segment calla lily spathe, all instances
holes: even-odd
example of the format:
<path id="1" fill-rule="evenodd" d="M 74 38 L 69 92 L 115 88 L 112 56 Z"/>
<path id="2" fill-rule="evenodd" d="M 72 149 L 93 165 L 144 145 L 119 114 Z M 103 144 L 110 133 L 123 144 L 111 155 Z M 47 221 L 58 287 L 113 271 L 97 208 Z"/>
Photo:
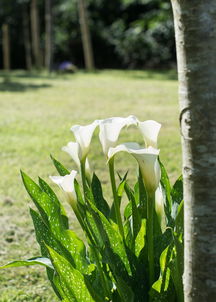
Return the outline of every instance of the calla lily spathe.
<path id="1" fill-rule="evenodd" d="M 164 208 L 165 204 L 165 201 L 166 197 L 162 187 L 160 183 L 156 191 L 155 192 L 155 209 L 158 219 L 158 221 L 161 227 L 162 232 L 165 232 L 166 228 L 166 217 Z"/>
<path id="2" fill-rule="evenodd" d="M 77 198 L 74 186 L 74 181 L 77 175 L 77 171 L 73 170 L 72 170 L 70 174 L 63 176 L 50 176 L 50 179 L 62 189 L 66 196 L 69 203 L 70 203 L 73 209 L 74 207 L 75 209 L 76 205 Z"/>
<path id="3" fill-rule="evenodd" d="M 152 147 L 144 148 L 145 149 L 140 148 L 139 144 L 135 143 L 124 143 L 114 148 L 110 148 L 108 154 L 108 160 L 110 160 L 116 153 L 124 151 L 133 155 L 138 162 L 142 175 L 146 189 L 147 190 L 149 194 L 153 194 L 157 188 L 159 184 L 161 175 L 160 166 L 158 160 L 159 150 Z"/>
<path id="4" fill-rule="evenodd" d="M 80 168 L 80 161 L 82 158 L 82 154 L 80 146 L 77 142 L 69 142 L 67 145 L 62 147 L 62 151 L 64 151 L 69 154 L 74 161 L 78 168 Z"/>
<path id="5" fill-rule="evenodd" d="M 152 147 L 157 148 L 157 142 L 158 136 L 161 126 L 161 124 L 153 120 L 147 120 L 143 122 L 138 121 L 138 127 L 141 132 L 146 145 L 146 147 Z"/>
<path id="6" fill-rule="evenodd" d="M 79 125 L 75 125 L 71 127 L 71 131 L 73 132 L 77 143 L 79 144 L 80 148 L 79 153 L 79 157 L 81 160 L 86 158 L 90 148 L 90 145 L 93 133 L 94 133 L 94 131 L 100 122 L 99 120 L 95 120 L 94 122 L 88 125 L 84 126 Z"/>
<path id="7" fill-rule="evenodd" d="M 69 142 L 67 145 L 62 147 L 62 150 L 69 154 L 74 161 L 78 168 L 79 170 L 80 168 L 80 162 L 82 158 L 82 154 L 81 149 L 79 143 L 75 142 Z M 88 174 L 91 175 L 91 171 L 88 159 L 86 157 L 85 165 L 85 169 Z"/>
<path id="8" fill-rule="evenodd" d="M 137 119 L 136 117 L 131 115 L 125 118 L 121 117 L 114 117 L 102 120 L 100 123 L 99 127 L 100 127 L 99 137 L 102 147 L 103 151 L 105 155 L 108 155 L 108 151 L 110 147 L 115 147 L 121 130 L 123 127 L 133 125 L 137 125 Z"/>

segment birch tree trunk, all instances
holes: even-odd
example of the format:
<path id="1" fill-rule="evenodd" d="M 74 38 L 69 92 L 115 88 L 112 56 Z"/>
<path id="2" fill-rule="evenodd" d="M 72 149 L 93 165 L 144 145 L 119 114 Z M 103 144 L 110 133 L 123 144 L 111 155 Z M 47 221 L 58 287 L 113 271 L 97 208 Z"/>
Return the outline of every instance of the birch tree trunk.
<path id="1" fill-rule="evenodd" d="M 177 52 L 179 84 L 180 116 L 183 151 L 183 166 L 184 188 L 185 210 L 185 257 L 184 288 L 185 302 L 211 302 L 216 301 L 216 0 L 201 0 L 197 1 L 191 0 L 171 0 L 173 8 L 174 16 Z"/>
<path id="2" fill-rule="evenodd" d="M 80 25 L 81 29 L 82 40 L 85 63 L 85 66 L 87 70 L 93 70 L 94 68 L 94 62 L 92 46 L 90 33 L 89 29 L 87 12 L 86 7 L 85 0 L 78 0 L 79 18 Z"/>
<path id="3" fill-rule="evenodd" d="M 29 19 L 28 8 L 26 4 L 24 2 L 22 10 L 23 14 L 23 34 L 24 42 L 25 52 L 26 66 L 27 70 L 31 70 L 32 69 L 32 65 L 31 48 L 30 36 L 29 27 Z"/>
<path id="4" fill-rule="evenodd" d="M 3 67 L 5 71 L 9 71 L 10 69 L 10 46 L 9 31 L 9 27 L 6 23 L 2 25 L 2 35 L 3 53 Z"/>
<path id="5" fill-rule="evenodd" d="M 52 67 L 53 51 L 53 46 L 52 27 L 52 0 L 46 0 L 45 3 L 45 66 L 48 71 L 51 71 Z"/>
<path id="6" fill-rule="evenodd" d="M 32 44 L 34 59 L 36 68 L 40 69 L 42 66 L 42 57 L 40 47 L 40 39 L 39 26 L 38 13 L 37 4 L 37 0 L 31 0 L 31 24 L 32 40 Z"/>

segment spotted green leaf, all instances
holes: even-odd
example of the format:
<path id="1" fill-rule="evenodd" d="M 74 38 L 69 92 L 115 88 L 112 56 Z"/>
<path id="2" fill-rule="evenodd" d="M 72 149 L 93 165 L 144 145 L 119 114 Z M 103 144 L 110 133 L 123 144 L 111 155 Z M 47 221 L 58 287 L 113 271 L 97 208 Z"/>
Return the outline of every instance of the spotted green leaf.
<path id="1" fill-rule="evenodd" d="M 36 257 L 25 260 L 14 261 L 2 266 L 0 266 L 0 269 L 3 269 L 13 267 L 29 266 L 36 265 L 41 265 L 49 268 L 54 269 L 52 264 L 49 258 L 41 257 Z"/>
<path id="2" fill-rule="evenodd" d="M 64 292 L 66 296 L 70 301 L 71 302 L 78 302 L 82 301 L 89 302 L 93 302 L 95 301 L 90 294 L 85 283 L 83 275 L 71 265 L 71 263 L 51 248 L 47 246 L 53 265 L 59 276 L 59 281 Z"/>
<path id="3" fill-rule="evenodd" d="M 64 176 L 68 174 L 70 174 L 69 170 L 67 169 L 58 161 L 51 155 L 50 156 L 51 158 L 55 167 L 60 175 L 60 176 Z"/>

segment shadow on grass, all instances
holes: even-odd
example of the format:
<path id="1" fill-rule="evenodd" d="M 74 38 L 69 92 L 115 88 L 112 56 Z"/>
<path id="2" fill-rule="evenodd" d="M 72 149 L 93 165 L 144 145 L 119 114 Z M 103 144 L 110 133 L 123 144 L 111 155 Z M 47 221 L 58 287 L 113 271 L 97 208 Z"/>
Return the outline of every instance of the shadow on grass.
<path id="1" fill-rule="evenodd" d="M 11 82 L 6 82 L 0 83 L 0 91 L 20 92 L 32 89 L 47 88 L 52 86 L 48 84 L 35 85 L 37 84 L 25 84 L 17 82 L 12 81 L 14 82 L 9 81 Z"/>
<path id="2" fill-rule="evenodd" d="M 3 78 L 7 77 L 12 78 L 10 77 L 21 78 L 30 78 L 41 79 L 39 78 L 48 79 L 53 79 L 58 77 L 58 74 L 54 72 L 52 73 L 51 74 L 43 71 L 36 71 L 34 70 L 30 72 L 31 71 L 20 70 L 16 70 L 8 71 L 0 70 L 0 77 Z"/>
<path id="3" fill-rule="evenodd" d="M 49 84 L 35 84 L 23 83 L 15 81 L 9 77 L 3 77 L 2 83 L 1 81 L 0 84 L 0 91 L 7 92 L 23 92 L 28 90 L 32 90 L 42 88 L 47 88 L 52 86 Z"/>
<path id="4" fill-rule="evenodd" d="M 78 72 L 77 73 L 65 72 L 61 73 L 57 71 L 54 71 L 50 73 L 43 71 L 36 71 L 34 70 L 30 72 L 29 71 L 21 70 L 13 70 L 9 72 L 6 72 L 2 70 L 0 72 L 0 78 L 4 78 L 9 77 L 11 80 L 11 78 L 24 79 L 45 79 L 49 80 L 62 79 L 66 79 L 72 75 L 75 76 Z"/>
<path id="5" fill-rule="evenodd" d="M 126 74 L 127 77 L 137 79 L 141 79 L 164 80 L 177 80 L 177 71 L 173 69 L 171 70 L 148 70 L 142 71 L 136 70 L 132 72 L 128 71 Z"/>
<path id="6" fill-rule="evenodd" d="M 171 80 L 176 81 L 177 79 L 177 73 L 176 69 L 162 70 L 116 70 L 112 69 L 114 70 L 107 70 L 108 72 L 112 72 L 113 75 L 118 75 L 119 73 L 122 77 L 122 75 L 127 78 L 138 80 L 140 79 L 141 80 Z M 96 73 L 104 72 L 104 70 L 100 70 Z"/>

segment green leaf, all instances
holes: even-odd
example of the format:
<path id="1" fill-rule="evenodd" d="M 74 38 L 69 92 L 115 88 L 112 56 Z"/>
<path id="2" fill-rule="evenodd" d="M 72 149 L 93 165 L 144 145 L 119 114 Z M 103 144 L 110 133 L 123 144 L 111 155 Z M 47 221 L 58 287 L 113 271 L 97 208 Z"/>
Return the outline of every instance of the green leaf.
<path id="1" fill-rule="evenodd" d="M 116 279 L 116 283 L 117 289 L 121 298 L 121 301 L 124 302 L 132 302 L 136 301 L 134 299 L 134 294 L 131 288 L 132 287 L 129 287 L 127 283 L 121 278 L 117 277 Z"/>
<path id="2" fill-rule="evenodd" d="M 166 248 L 168 246 L 173 243 L 173 237 L 171 228 L 167 228 L 165 232 L 160 234 L 160 235 L 154 237 L 154 241 L 155 259 L 155 267 L 156 273 L 159 273 L 160 269 L 159 263 L 160 259 L 160 257 L 162 253 Z"/>
<path id="3" fill-rule="evenodd" d="M 135 196 L 135 200 L 137 195 L 138 201 L 137 199 L 140 209 L 141 213 L 141 217 L 143 218 L 147 218 L 147 195 L 143 180 L 141 171 L 139 168 L 138 184 L 134 186 Z"/>
<path id="4" fill-rule="evenodd" d="M 99 249 L 103 247 L 103 240 L 99 231 L 96 224 L 92 214 L 88 211 L 90 210 L 86 210 L 85 219 L 86 224 L 91 235 L 95 246 Z M 89 233 L 88 236 L 89 238 Z"/>
<path id="5" fill-rule="evenodd" d="M 46 244 L 48 244 L 54 248 L 60 253 L 64 253 L 64 249 L 61 244 L 57 241 L 53 235 L 49 230 L 38 213 L 32 209 L 30 207 L 30 212 L 33 222 L 35 230 L 37 242 L 39 243 L 41 249 L 41 253 L 43 257 L 49 257 L 49 254 L 45 245 Z M 47 273 L 48 279 L 49 279 L 54 290 L 58 297 L 61 297 L 58 289 L 57 289 L 55 284 L 53 280 L 54 276 L 54 271 L 48 268 L 47 269 Z M 70 255 L 68 252 L 68 257 L 70 257 Z"/>
<path id="6" fill-rule="evenodd" d="M 49 224 L 48 221 L 48 216 L 51 214 L 50 211 L 48 204 L 47 198 L 47 194 L 41 190 L 41 188 L 27 175 L 23 172 L 21 170 L 21 174 L 24 185 L 28 193 L 35 204 L 40 213 L 43 220 L 47 225 Z"/>
<path id="7" fill-rule="evenodd" d="M 141 226 L 141 219 L 136 203 L 133 195 L 131 194 L 132 210 L 132 219 L 133 231 L 133 235 L 134 239 L 136 238 Z"/>
<path id="8" fill-rule="evenodd" d="M 76 179 L 74 181 L 74 186 L 77 197 L 78 204 L 79 202 L 82 206 L 83 205 L 85 204 L 81 191 L 80 186 Z"/>
<path id="9" fill-rule="evenodd" d="M 126 180 L 125 179 L 127 175 L 127 172 L 126 175 L 121 180 L 120 184 L 118 186 L 117 191 L 118 203 L 119 207 L 121 206 L 121 202 L 122 196 L 123 195 L 126 183 Z M 111 208 L 109 217 L 113 222 L 117 223 L 117 221 L 115 211 L 115 206 L 113 201 Z"/>
<path id="10" fill-rule="evenodd" d="M 178 207 L 177 212 L 177 214 L 175 222 L 175 231 L 178 235 L 183 234 L 184 230 L 184 201 L 182 200 Z"/>
<path id="11" fill-rule="evenodd" d="M 22 172 L 21 173 L 22 177 L 25 187 L 31 198 L 40 212 L 41 216 L 46 224 L 51 230 L 55 235 L 58 235 L 65 227 L 64 223 L 62 222 L 61 215 L 60 203 L 57 200 L 53 195 L 49 189 L 49 194 L 48 194 L 39 187 L 29 176 Z M 43 188 L 45 187 L 45 183 L 41 180 L 40 179 L 41 184 L 43 182 Z M 46 185 L 46 190 L 47 192 L 48 188 Z"/>
<path id="12" fill-rule="evenodd" d="M 77 236 L 73 231 L 65 229 L 65 224 L 62 220 L 60 206 L 57 201 L 52 200 L 48 194 L 41 190 L 41 188 L 29 177 L 26 174 L 22 173 L 23 181 L 28 192 L 38 209 L 47 227 L 53 235 L 55 239 L 59 241 L 64 248 L 69 252 L 73 259 L 76 267 L 81 270 L 88 270 L 88 263 L 86 257 L 86 249 L 84 244 Z"/>
<path id="13" fill-rule="evenodd" d="M 50 198 L 53 202 L 55 202 L 60 209 L 61 214 L 62 222 L 65 228 L 67 229 L 69 228 L 68 219 L 66 212 L 63 206 L 59 201 L 56 195 L 52 189 L 50 187 L 43 179 L 39 178 L 39 184 L 41 188 Z"/>
<path id="14" fill-rule="evenodd" d="M 183 240 L 184 232 L 184 204 L 183 200 L 182 200 L 178 207 L 177 212 L 175 223 L 175 228 L 173 234 L 174 241 L 173 256 L 170 265 L 172 279 L 177 293 L 178 301 L 183 301 L 184 297 L 183 290 L 183 282 L 182 278 L 184 269 L 184 238 Z"/>
<path id="15" fill-rule="evenodd" d="M 134 243 L 133 230 L 132 221 L 132 217 L 130 216 L 131 217 L 127 218 L 124 224 L 124 228 L 125 240 L 127 247 L 132 251 L 134 251 Z"/>
<path id="16" fill-rule="evenodd" d="M 184 259 L 184 248 L 183 243 L 181 243 L 176 237 L 175 240 L 175 247 L 173 248 L 173 252 L 172 259 L 169 265 L 171 271 L 171 275 L 174 285 L 177 295 L 177 301 L 184 301 L 183 284 L 183 277 L 184 263 L 183 265 Z"/>
<path id="17" fill-rule="evenodd" d="M 64 176 L 68 174 L 70 174 L 69 170 L 67 169 L 58 161 L 51 155 L 50 156 L 51 158 L 55 167 L 57 170 L 60 176 Z"/>
<path id="18" fill-rule="evenodd" d="M 179 204 L 180 204 L 183 199 L 183 179 L 182 174 L 177 180 L 174 185 L 171 191 L 171 195 L 173 200 L 173 202 L 175 202 Z"/>
<path id="19" fill-rule="evenodd" d="M 65 293 L 62 287 L 59 276 L 56 274 L 54 274 L 53 277 L 53 283 L 56 289 L 59 293 L 59 297 L 62 302 L 70 302 L 70 300 Z"/>
<path id="20" fill-rule="evenodd" d="M 48 245 L 54 249 L 60 254 L 64 255 L 64 257 L 68 259 L 73 265 L 83 273 L 87 273 L 91 270 L 91 266 L 89 266 L 89 262 L 87 260 L 86 250 L 85 246 L 82 241 L 78 238 L 76 234 L 70 230 L 61 230 L 61 233 L 56 234 L 52 233 L 50 229 L 43 222 L 38 214 L 34 210 L 30 209 L 30 212 L 33 220 L 36 233 L 36 237 L 39 244 L 40 244 L 41 248 L 42 255 L 48 257 L 47 252 L 44 243 Z"/>
<path id="21" fill-rule="evenodd" d="M 44 222 L 41 217 L 37 212 L 30 208 L 30 212 L 33 222 L 35 230 L 37 242 L 38 242 L 41 248 L 41 252 L 42 256 L 47 257 L 49 257 L 49 255 L 45 246 L 45 243 L 50 246 L 54 248 L 60 253 L 62 252 L 62 246 L 51 232 L 47 226 Z"/>
<path id="22" fill-rule="evenodd" d="M 104 255 L 106 260 L 115 272 L 118 275 L 124 279 L 128 279 L 128 276 L 131 275 L 131 270 L 124 244 L 123 240 L 118 230 L 117 226 L 113 223 L 111 224 L 103 214 L 91 203 L 89 203 L 89 208 L 92 214 L 98 229 L 101 235 L 104 245 L 104 249 L 101 253 Z"/>
<path id="23" fill-rule="evenodd" d="M 103 195 L 101 183 L 99 179 L 98 178 L 95 173 L 93 175 L 91 187 L 94 199 L 94 202 L 97 208 L 108 218 L 110 213 L 110 209 L 108 204 L 104 198 Z"/>
<path id="24" fill-rule="evenodd" d="M 49 268 L 54 269 L 52 264 L 49 258 L 41 257 L 36 257 L 25 260 L 14 261 L 2 266 L 0 266 L 0 269 L 3 269 L 13 267 L 29 266 L 36 265 L 41 265 Z"/>
<path id="25" fill-rule="evenodd" d="M 139 257 L 140 253 L 143 249 L 145 245 L 146 235 L 146 219 L 142 219 L 141 224 L 140 230 L 139 231 L 136 237 L 135 242 L 135 254 L 137 258 Z"/>
<path id="26" fill-rule="evenodd" d="M 172 212 L 174 208 L 174 204 L 172 198 L 171 191 L 171 187 L 169 179 L 166 171 L 164 166 L 163 165 L 159 159 L 159 161 L 161 169 L 161 179 L 160 183 L 163 191 L 166 197 L 165 200 L 164 209 L 166 217 L 167 222 L 167 226 L 172 227 L 173 227 L 173 216 Z"/>
<path id="27" fill-rule="evenodd" d="M 166 199 L 167 203 L 166 205 L 169 209 L 170 211 L 172 204 L 171 191 L 171 187 L 168 175 L 165 168 L 160 160 L 159 161 L 159 162 L 161 170 L 161 184 L 165 191 L 166 195 Z"/>
<path id="28" fill-rule="evenodd" d="M 126 206 L 124 210 L 124 215 L 125 219 L 128 219 L 132 214 L 132 203 L 130 200 L 129 202 Z"/>
<path id="29" fill-rule="evenodd" d="M 96 267 L 94 271 L 92 271 L 91 275 L 85 275 L 84 277 L 85 283 L 91 295 L 95 301 L 100 302 L 109 301 L 104 288 L 103 285 L 100 275 L 99 271 Z M 112 285 L 111 280 L 108 281 L 104 274 L 104 280 L 106 283 L 106 288 L 110 289 L 109 290 L 109 297 L 111 293 Z M 105 273 L 105 269 L 102 272 Z"/>
<path id="30" fill-rule="evenodd" d="M 94 302 L 94 301 L 88 290 L 84 280 L 84 278 L 82 274 L 72 266 L 70 262 L 69 262 L 50 247 L 47 246 L 53 265 L 55 268 L 59 276 L 59 281 L 63 290 L 70 302 L 77 302 L 81 301 L 90 302 Z"/>
<path id="31" fill-rule="evenodd" d="M 173 289 L 170 276 L 170 271 L 169 264 L 171 257 L 172 251 L 172 247 L 170 244 L 162 253 L 160 259 L 160 276 L 158 280 L 153 284 L 151 289 L 150 291 L 151 301 L 158 302 L 168 302 L 175 301 L 175 293 Z"/>
<path id="32" fill-rule="evenodd" d="M 119 206 L 121 203 L 121 199 L 123 195 L 125 186 L 126 180 L 123 179 L 120 183 L 117 189 L 117 195 L 119 199 Z"/>

